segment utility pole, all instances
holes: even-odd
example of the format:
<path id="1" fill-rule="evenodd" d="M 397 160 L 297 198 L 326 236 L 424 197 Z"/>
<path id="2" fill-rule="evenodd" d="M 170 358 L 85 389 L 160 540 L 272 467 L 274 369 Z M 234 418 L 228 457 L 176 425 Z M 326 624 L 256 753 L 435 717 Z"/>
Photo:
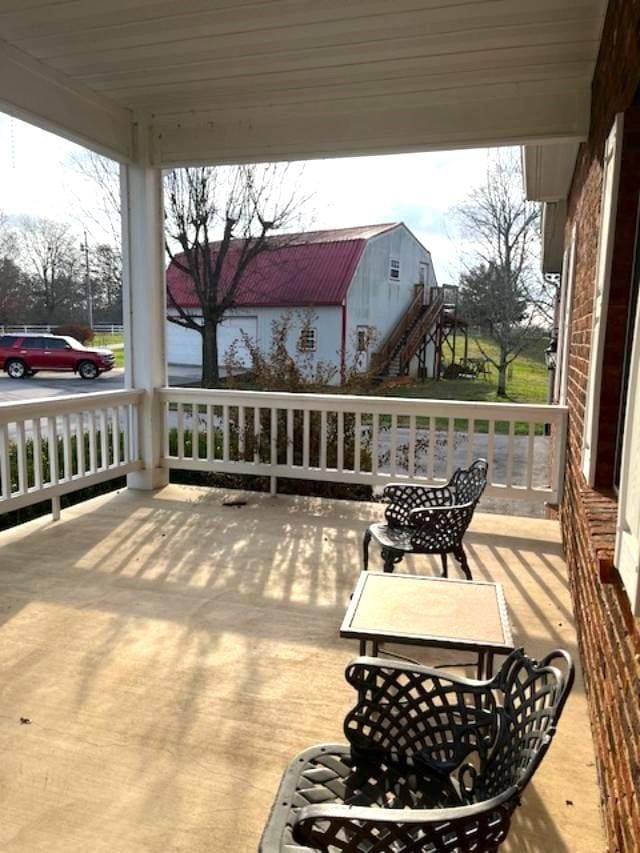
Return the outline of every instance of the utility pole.
<path id="1" fill-rule="evenodd" d="M 89 250 L 86 230 L 84 230 L 84 241 L 80 248 L 84 252 L 85 270 L 85 284 L 87 289 L 88 303 L 88 323 L 90 328 L 93 329 L 93 301 L 91 277 L 90 273 L 89 254 Z"/>

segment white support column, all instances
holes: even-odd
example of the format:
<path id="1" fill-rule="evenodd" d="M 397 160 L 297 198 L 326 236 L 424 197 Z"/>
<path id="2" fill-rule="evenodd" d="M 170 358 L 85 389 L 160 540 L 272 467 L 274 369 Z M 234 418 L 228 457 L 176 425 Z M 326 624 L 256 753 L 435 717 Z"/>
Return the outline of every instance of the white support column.
<path id="1" fill-rule="evenodd" d="M 166 310 L 162 171 L 158 168 L 137 164 L 121 166 L 121 199 L 123 239 L 123 292 L 126 387 L 144 389 L 145 395 L 139 418 L 140 455 L 145 466 L 143 470 L 128 475 L 127 483 L 130 488 L 143 489 L 160 488 L 168 483 L 169 471 L 161 467 L 163 421 L 161 404 L 154 390 L 167 384 L 165 341 Z"/>

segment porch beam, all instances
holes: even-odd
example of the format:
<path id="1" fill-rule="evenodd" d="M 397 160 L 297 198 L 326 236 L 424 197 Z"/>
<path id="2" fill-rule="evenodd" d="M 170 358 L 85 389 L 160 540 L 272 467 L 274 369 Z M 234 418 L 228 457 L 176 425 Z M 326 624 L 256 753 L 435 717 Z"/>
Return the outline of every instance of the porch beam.
<path id="1" fill-rule="evenodd" d="M 373 104 L 363 104 L 349 99 L 328 105 L 298 104 L 287 107 L 266 106 L 251 111 L 250 115 L 234 109 L 201 113 L 195 116 L 156 117 L 153 129 L 153 161 L 162 168 L 207 163 L 216 164 L 365 155 L 554 142 L 579 142 L 587 137 L 590 95 L 588 80 L 572 78 L 554 82 L 539 81 L 413 94 L 404 98 L 380 99 Z"/>
<path id="2" fill-rule="evenodd" d="M 130 488 L 141 489 L 161 488 L 169 482 L 168 472 L 161 467 L 163 426 L 162 403 L 155 390 L 167 384 L 165 332 L 166 304 L 164 258 L 164 230 L 162 173 L 160 169 L 150 166 L 143 156 L 141 163 L 121 166 L 121 200 L 122 220 L 124 329 L 125 347 L 125 387 L 144 391 L 139 420 L 139 436 L 140 456 L 144 469 L 127 475 L 127 483 Z"/>
<path id="3" fill-rule="evenodd" d="M 0 110 L 119 161 L 128 162 L 134 157 L 133 140 L 133 117 L 131 111 L 75 82 L 25 53 L 0 40 Z"/>

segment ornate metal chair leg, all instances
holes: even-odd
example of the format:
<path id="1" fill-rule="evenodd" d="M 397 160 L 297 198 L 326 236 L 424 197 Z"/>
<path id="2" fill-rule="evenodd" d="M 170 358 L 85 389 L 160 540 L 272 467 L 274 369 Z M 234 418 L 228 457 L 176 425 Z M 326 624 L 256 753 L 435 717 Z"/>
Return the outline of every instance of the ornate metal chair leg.
<path id="1" fill-rule="evenodd" d="M 463 547 L 461 547 L 459 552 L 456 556 L 460 563 L 463 571 L 465 575 L 468 580 L 472 580 L 472 575 L 465 552 Z"/>
<path id="2" fill-rule="evenodd" d="M 369 547 L 372 536 L 371 532 L 368 528 L 364 533 L 363 542 L 363 563 L 364 571 L 368 571 L 369 555 Z"/>
<path id="3" fill-rule="evenodd" d="M 402 560 L 402 556 L 391 550 L 384 547 L 381 551 L 381 556 L 383 560 L 383 571 L 386 573 L 393 573 L 395 564 Z"/>
<path id="4" fill-rule="evenodd" d="M 446 578 L 448 577 L 448 561 L 446 553 L 441 553 L 442 571 L 441 577 Z"/>

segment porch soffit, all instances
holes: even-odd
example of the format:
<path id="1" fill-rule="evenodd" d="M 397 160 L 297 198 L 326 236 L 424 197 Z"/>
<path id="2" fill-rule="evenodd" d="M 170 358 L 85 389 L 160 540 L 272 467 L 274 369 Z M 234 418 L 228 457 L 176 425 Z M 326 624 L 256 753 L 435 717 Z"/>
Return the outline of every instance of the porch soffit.
<path id="1" fill-rule="evenodd" d="M 0 100 L 6 110 L 126 161 L 134 158 L 133 129 L 136 123 L 151 134 L 154 164 L 166 166 L 196 162 L 227 162 L 333 156 L 506 144 L 562 142 L 584 139 L 588 121 L 590 81 L 597 52 L 605 3 L 601 0 L 468 0 L 457 2 L 438 0 L 361 0 L 347 4 L 340 0 L 184 0 L 179 4 L 166 0 L 9 0 L 0 6 Z"/>

